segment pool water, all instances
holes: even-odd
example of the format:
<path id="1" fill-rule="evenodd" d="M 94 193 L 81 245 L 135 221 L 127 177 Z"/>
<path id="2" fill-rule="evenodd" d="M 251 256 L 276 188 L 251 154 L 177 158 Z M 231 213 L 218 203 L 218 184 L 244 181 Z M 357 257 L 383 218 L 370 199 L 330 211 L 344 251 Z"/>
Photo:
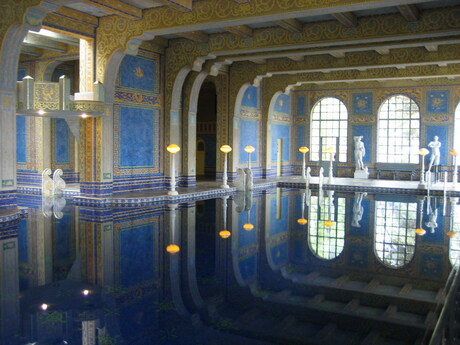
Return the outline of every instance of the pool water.
<path id="1" fill-rule="evenodd" d="M 404 196 L 336 191 L 310 191 L 291 189 L 274 189 L 251 193 L 240 193 L 213 199 L 135 208 L 120 208 L 75 206 L 64 199 L 43 201 L 36 196 L 22 196 L 19 201 L 30 210 L 28 218 L 1 226 L 3 255 L 0 263 L 1 343 L 9 345 L 24 344 L 290 344 L 410 344 L 429 340 L 447 292 L 445 285 L 460 250 L 460 239 L 454 235 L 460 231 L 460 212 L 456 211 L 458 198 Z"/>

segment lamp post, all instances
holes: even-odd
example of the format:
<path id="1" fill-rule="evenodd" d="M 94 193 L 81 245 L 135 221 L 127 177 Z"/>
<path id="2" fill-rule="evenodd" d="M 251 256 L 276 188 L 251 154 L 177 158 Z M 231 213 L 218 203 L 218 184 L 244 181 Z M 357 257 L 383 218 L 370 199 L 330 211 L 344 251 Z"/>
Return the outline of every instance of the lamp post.
<path id="1" fill-rule="evenodd" d="M 421 157 L 421 168 L 420 177 L 419 188 L 425 188 L 426 185 L 424 177 L 425 175 L 425 170 L 424 172 L 425 166 L 425 156 L 430 152 L 425 148 L 420 148 L 419 150 L 419 154 Z"/>
<path id="2" fill-rule="evenodd" d="M 167 151 L 171 153 L 171 188 L 169 192 L 168 190 L 168 195 L 178 195 L 178 192 L 174 189 L 176 188 L 175 173 L 175 158 L 174 154 L 180 151 L 180 147 L 175 144 L 171 144 L 167 146 Z"/>
<path id="3" fill-rule="evenodd" d="M 222 208 L 223 228 L 224 229 L 219 232 L 219 236 L 224 239 L 228 238 L 231 236 L 231 232 L 227 230 L 227 202 L 228 196 L 223 196 L 222 199 Z"/>
<path id="4" fill-rule="evenodd" d="M 329 181 L 328 179 L 329 184 L 332 184 L 333 182 L 333 156 L 335 153 L 335 151 L 333 147 L 330 147 L 326 148 L 325 152 L 329 154 L 329 158 L 330 162 L 329 167 Z"/>
<path id="5" fill-rule="evenodd" d="M 227 184 L 228 179 L 227 172 L 227 157 L 228 153 L 232 151 L 232 150 L 231 146 L 227 145 L 222 145 L 220 148 L 221 152 L 225 153 L 224 154 L 224 165 L 223 178 L 223 182 L 221 186 L 223 188 L 228 189 L 229 187 L 228 182 Z"/>
<path id="6" fill-rule="evenodd" d="M 248 154 L 248 169 L 251 169 L 251 157 L 250 159 L 251 153 L 255 151 L 255 148 L 252 146 L 249 145 L 244 148 L 245 152 L 249 153 Z"/>
<path id="7" fill-rule="evenodd" d="M 458 178 L 457 159 L 458 152 L 454 149 L 453 149 L 449 151 L 449 154 L 453 156 L 454 165 L 453 178 L 453 186 L 455 187 L 457 183 Z"/>
<path id="8" fill-rule="evenodd" d="M 303 146 L 299 148 L 299 150 L 303 155 L 302 172 L 302 178 L 306 179 L 306 153 L 309 152 L 309 148 L 305 146 Z"/>

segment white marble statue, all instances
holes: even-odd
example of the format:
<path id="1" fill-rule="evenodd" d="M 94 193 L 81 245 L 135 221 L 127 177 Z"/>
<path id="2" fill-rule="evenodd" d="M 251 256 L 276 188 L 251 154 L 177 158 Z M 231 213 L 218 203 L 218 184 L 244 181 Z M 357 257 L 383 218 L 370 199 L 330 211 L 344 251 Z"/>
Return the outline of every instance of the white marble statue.
<path id="1" fill-rule="evenodd" d="M 364 137 L 362 136 L 354 136 L 354 155 L 356 166 L 356 168 L 354 174 L 354 178 L 368 178 L 369 174 L 368 172 L 368 168 L 364 166 L 363 159 L 365 155 L 365 146 L 363 142 L 360 140 Z"/>
<path id="2" fill-rule="evenodd" d="M 428 220 L 425 224 L 430 230 L 431 233 L 434 233 L 436 228 L 438 227 L 437 219 L 438 213 L 438 209 L 435 207 L 434 211 L 430 204 L 429 211 L 429 216 Z"/>
<path id="3" fill-rule="evenodd" d="M 251 169 L 248 168 L 244 169 L 244 170 L 246 177 L 246 190 L 252 190 L 253 188 L 253 174 Z"/>
<path id="4" fill-rule="evenodd" d="M 431 171 L 432 166 L 438 166 L 440 163 L 440 152 L 441 142 L 437 139 L 439 139 L 438 136 L 434 136 L 433 141 L 431 141 L 428 145 L 432 150 L 430 158 L 430 162 L 428 167 L 428 171 Z"/>
<path id="5" fill-rule="evenodd" d="M 354 136 L 354 154 L 356 166 L 356 170 L 364 170 L 365 168 L 363 162 L 363 158 L 365 155 L 365 148 L 364 143 L 360 140 L 364 137 L 362 136 Z"/>
<path id="6" fill-rule="evenodd" d="M 353 207 L 353 216 L 351 226 L 356 227 L 360 227 L 359 223 L 362 219 L 364 210 L 361 204 L 362 202 L 363 197 L 367 195 L 367 193 L 363 192 L 356 192 L 355 195 Z"/>
<path id="7" fill-rule="evenodd" d="M 61 194 L 64 189 L 65 189 L 66 185 L 65 181 L 60 177 L 64 174 L 63 173 L 62 169 L 56 169 L 54 173 L 53 174 L 53 194 Z"/>
<path id="8" fill-rule="evenodd" d="M 52 172 L 50 168 L 47 168 L 43 170 L 42 175 L 42 194 L 45 195 L 49 195 L 53 192 L 53 188 L 54 184 L 52 179 L 50 176 Z"/>
<path id="9" fill-rule="evenodd" d="M 62 219 L 63 217 L 63 213 L 62 211 L 65 206 L 66 206 L 66 201 L 64 197 L 55 197 L 53 201 L 53 214 L 56 219 Z"/>
<path id="10" fill-rule="evenodd" d="M 307 167 L 306 172 L 306 185 L 305 189 L 308 190 L 310 186 L 311 176 L 311 168 L 309 167 Z"/>
<path id="11" fill-rule="evenodd" d="M 246 177 L 245 173 L 243 169 L 239 168 L 236 172 L 236 179 L 234 183 L 235 187 L 236 187 L 237 191 L 244 191 L 246 187 Z"/>

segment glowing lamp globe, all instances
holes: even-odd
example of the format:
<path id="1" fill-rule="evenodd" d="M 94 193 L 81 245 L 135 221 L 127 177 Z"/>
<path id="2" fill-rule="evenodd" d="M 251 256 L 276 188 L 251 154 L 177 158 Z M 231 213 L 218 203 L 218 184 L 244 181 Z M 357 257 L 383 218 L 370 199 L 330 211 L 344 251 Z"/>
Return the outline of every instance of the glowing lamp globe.
<path id="1" fill-rule="evenodd" d="M 456 150 L 454 149 L 453 149 L 449 151 L 449 154 L 453 156 L 457 156 L 458 154 Z"/>
<path id="2" fill-rule="evenodd" d="M 227 230 L 223 230 L 219 232 L 219 236 L 224 239 L 226 239 L 230 237 L 231 236 L 231 232 Z"/>
<path id="3" fill-rule="evenodd" d="M 333 221 L 327 220 L 328 221 L 324 221 L 324 226 L 328 227 L 332 227 L 334 223 Z"/>
<path id="4" fill-rule="evenodd" d="M 419 151 L 419 155 L 424 156 L 425 156 L 430 152 L 425 148 L 420 148 Z"/>
<path id="5" fill-rule="evenodd" d="M 308 223 L 308 220 L 304 218 L 301 218 L 297 220 L 297 222 L 298 224 L 303 226 L 304 225 Z"/>
<path id="6" fill-rule="evenodd" d="M 299 152 L 304 153 L 305 153 L 309 152 L 309 148 L 305 146 L 303 146 L 299 148 Z"/>
<path id="7" fill-rule="evenodd" d="M 417 228 L 416 230 L 415 228 L 415 233 L 420 236 L 422 236 L 426 234 L 426 230 L 425 230 L 422 228 Z"/>
<path id="8" fill-rule="evenodd" d="M 41 304 L 40 308 L 44 311 L 46 311 L 48 308 L 48 304 L 44 303 L 42 304 Z"/>
<path id="9" fill-rule="evenodd" d="M 176 144 L 171 144 L 167 146 L 167 151 L 173 154 L 174 154 L 180 151 L 180 147 Z"/>
<path id="10" fill-rule="evenodd" d="M 226 153 L 228 153 L 232 151 L 232 150 L 231 146 L 227 145 L 222 145 L 220 148 L 221 152 Z"/>
<path id="11" fill-rule="evenodd" d="M 175 254 L 179 252 L 180 251 L 180 247 L 179 246 L 174 244 L 171 244 L 167 246 L 166 249 L 167 252 L 174 255 Z"/>
<path id="12" fill-rule="evenodd" d="M 450 231 L 445 234 L 450 238 L 452 238 L 456 236 L 457 234 L 456 232 Z"/>
<path id="13" fill-rule="evenodd" d="M 247 223 L 243 225 L 243 229 L 247 231 L 251 231 L 254 227 L 254 225 L 250 223 Z"/>
<path id="14" fill-rule="evenodd" d="M 335 151 L 333 147 L 330 147 L 326 148 L 325 152 L 330 154 L 334 154 L 335 152 Z"/>
<path id="15" fill-rule="evenodd" d="M 250 153 L 254 152 L 255 150 L 256 149 L 252 146 L 249 145 L 244 148 L 245 152 Z"/>

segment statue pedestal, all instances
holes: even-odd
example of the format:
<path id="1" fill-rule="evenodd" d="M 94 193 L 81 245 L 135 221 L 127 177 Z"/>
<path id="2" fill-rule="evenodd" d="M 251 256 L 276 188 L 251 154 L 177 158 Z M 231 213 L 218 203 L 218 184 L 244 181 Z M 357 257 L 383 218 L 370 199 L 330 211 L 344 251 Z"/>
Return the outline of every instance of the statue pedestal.
<path id="1" fill-rule="evenodd" d="M 369 175 L 369 173 L 367 169 L 363 170 L 355 170 L 354 174 L 354 178 L 357 179 L 368 179 Z"/>

